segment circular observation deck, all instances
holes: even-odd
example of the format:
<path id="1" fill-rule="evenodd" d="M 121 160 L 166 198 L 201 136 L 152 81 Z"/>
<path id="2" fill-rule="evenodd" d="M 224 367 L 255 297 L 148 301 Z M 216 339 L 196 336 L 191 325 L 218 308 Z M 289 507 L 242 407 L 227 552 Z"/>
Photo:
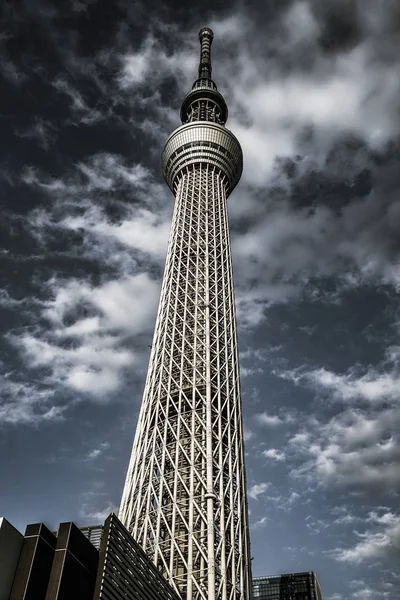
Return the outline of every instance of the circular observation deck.
<path id="1" fill-rule="evenodd" d="M 243 160 L 241 147 L 236 137 L 222 125 L 206 121 L 195 121 L 183 125 L 176 129 L 168 138 L 162 156 L 162 167 L 164 179 L 174 194 L 181 175 L 186 169 L 196 164 L 210 165 L 221 172 L 225 176 L 227 183 L 227 195 L 229 195 L 240 180 L 243 167 Z"/>

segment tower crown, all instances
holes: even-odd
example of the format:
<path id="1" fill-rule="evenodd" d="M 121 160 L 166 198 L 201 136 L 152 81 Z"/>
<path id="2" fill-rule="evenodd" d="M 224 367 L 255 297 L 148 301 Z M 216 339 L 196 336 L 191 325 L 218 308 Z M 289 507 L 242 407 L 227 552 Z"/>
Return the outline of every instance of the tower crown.
<path id="1" fill-rule="evenodd" d="M 228 111 L 226 103 L 222 95 L 218 92 L 217 87 L 211 76 L 212 72 L 211 57 L 211 46 L 214 35 L 212 29 L 205 27 L 199 31 L 200 49 L 200 58 L 198 70 L 198 78 L 194 83 L 191 91 L 185 98 L 182 105 L 180 114 L 182 123 L 184 124 L 195 121 L 207 121 L 216 123 L 222 125 L 226 123 L 228 116 Z"/>
<path id="2" fill-rule="evenodd" d="M 175 130 L 168 138 L 163 154 L 163 175 L 171 190 L 175 193 L 180 180 L 187 169 L 197 165 L 207 165 L 222 174 L 227 195 L 229 195 L 239 181 L 242 171 L 243 164 L 242 151 L 238 140 L 225 126 L 228 115 L 228 110 L 223 96 L 218 92 L 216 84 L 211 78 L 212 69 L 211 64 L 211 43 L 213 39 L 213 33 L 210 28 L 204 27 L 199 31 L 200 49 L 200 58 L 198 70 L 198 78 L 194 83 L 191 90 L 184 100 L 181 109 L 181 118 L 183 125 Z"/>

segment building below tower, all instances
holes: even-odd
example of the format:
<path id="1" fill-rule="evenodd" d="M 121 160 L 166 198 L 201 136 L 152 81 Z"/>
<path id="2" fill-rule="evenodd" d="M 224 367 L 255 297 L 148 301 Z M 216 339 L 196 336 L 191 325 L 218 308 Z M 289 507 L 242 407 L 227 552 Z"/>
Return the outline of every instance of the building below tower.
<path id="1" fill-rule="evenodd" d="M 100 556 L 98 572 L 94 596 L 94 600 L 180 600 L 180 598 L 164 578 L 160 572 L 149 559 L 143 550 L 135 541 L 114 513 L 106 519 L 100 546 Z"/>
<path id="2" fill-rule="evenodd" d="M 5 519 L 0 519 L 0 600 L 181 600 L 130 534 L 114 514 L 110 514 L 103 525 L 87 527 L 80 529 L 72 522 L 61 523 L 57 532 L 52 532 L 42 523 L 27 525 L 24 537 Z"/>
<path id="3" fill-rule="evenodd" d="M 9 600 L 10 593 L 19 559 L 24 538 L 19 531 L 14 528 L 5 518 L 0 517 L 0 600 Z"/>
<path id="4" fill-rule="evenodd" d="M 253 578 L 252 587 L 254 600 L 322 600 L 321 589 L 315 573 L 313 571 Z"/>
<path id="5" fill-rule="evenodd" d="M 57 538 L 43 523 L 29 524 L 26 528 L 11 590 L 10 600 L 39 600 L 39 598 L 45 600 L 49 580 L 56 548 Z"/>

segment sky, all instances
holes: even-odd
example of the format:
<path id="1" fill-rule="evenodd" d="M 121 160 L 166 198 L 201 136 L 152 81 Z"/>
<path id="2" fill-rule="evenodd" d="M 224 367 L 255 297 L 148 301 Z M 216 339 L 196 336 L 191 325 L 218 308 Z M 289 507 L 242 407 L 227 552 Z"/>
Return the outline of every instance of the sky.
<path id="1" fill-rule="evenodd" d="M 250 0 L 239 2 L 218 0 L 188 3 L 127 0 L 4 0 L 1 5 L 0 56 L 1 98 L 0 219 L 0 513 L 23 532 L 27 523 L 43 521 L 52 527 L 70 519 L 81 525 L 97 524 L 119 505 L 146 374 L 174 199 L 161 177 L 160 155 L 167 136 L 179 125 L 179 106 L 196 77 L 199 48 L 197 32 L 204 25 L 214 29 L 213 76 L 229 107 L 228 126 L 240 140 L 244 155 L 243 179 L 228 201 L 236 294 L 253 567 L 254 576 L 314 569 L 320 580 L 324 600 L 397 600 L 400 595 L 400 438 L 400 307 L 400 198 L 400 6 L 396 0 Z"/>

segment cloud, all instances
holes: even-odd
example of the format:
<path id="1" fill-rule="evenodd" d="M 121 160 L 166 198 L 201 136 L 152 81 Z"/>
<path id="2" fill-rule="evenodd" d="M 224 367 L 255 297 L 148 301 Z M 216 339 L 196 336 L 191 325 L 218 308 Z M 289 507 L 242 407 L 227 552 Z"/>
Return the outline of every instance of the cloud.
<path id="1" fill-rule="evenodd" d="M 127 166 L 120 156 L 104 153 L 100 153 L 90 157 L 84 162 L 79 163 L 61 179 L 50 178 L 32 168 L 26 169 L 22 174 L 22 180 L 33 189 L 38 189 L 48 195 L 50 202 L 50 208 L 37 208 L 31 212 L 25 225 L 40 244 L 43 251 L 56 238 L 69 236 L 72 231 L 79 242 L 79 255 L 98 261 L 127 272 L 140 260 L 140 256 L 132 254 L 132 249 L 145 254 L 159 264 L 164 261 L 170 225 L 172 203 L 168 190 L 157 182 L 149 170 L 140 164 Z M 113 193 L 112 212 L 110 215 L 110 197 Z M 73 256 L 77 249 L 69 247 L 69 253 Z"/>
<path id="2" fill-rule="evenodd" d="M 278 450 L 274 448 L 270 448 L 272 449 L 265 450 L 262 452 L 263 456 L 274 461 L 283 462 L 287 459 L 285 453 Z"/>
<path id="3" fill-rule="evenodd" d="M 99 287 L 93 287 L 74 280 L 61 285 L 57 280 L 50 281 L 49 286 L 54 292 L 54 299 L 46 302 L 41 314 L 49 326 L 36 331 L 36 334 L 28 333 L 10 336 L 12 343 L 23 352 L 25 366 L 31 369 L 46 368 L 48 381 L 57 386 L 62 385 L 80 392 L 90 394 L 93 398 L 106 399 L 110 393 L 118 389 L 123 384 L 123 373 L 128 367 L 141 369 L 141 349 L 132 350 L 123 342 L 126 338 L 133 335 L 138 336 L 150 333 L 155 313 L 159 290 L 158 284 L 144 272 L 118 281 L 110 281 Z"/>
<path id="4" fill-rule="evenodd" d="M 362 37 L 353 44 L 344 44 L 333 61 L 332 54 L 319 48 L 321 33 L 331 31 L 329 12 L 317 12 L 313 3 L 295 2 L 271 15 L 267 36 L 245 12 L 238 10 L 228 17 L 212 19 L 211 25 L 224 50 L 216 57 L 215 78 L 230 100 L 231 126 L 240 139 L 246 155 L 242 187 L 229 204 L 233 221 L 245 212 L 250 225 L 232 234 L 233 255 L 236 273 L 239 327 L 251 329 L 264 322 L 267 305 L 292 299 L 316 277 L 336 276 L 345 285 L 357 286 L 363 281 L 376 278 L 396 284 L 398 277 L 387 241 L 387 230 L 397 231 L 396 210 L 388 217 L 387 204 L 396 204 L 389 193 L 386 205 L 377 197 L 359 199 L 354 184 L 362 170 L 372 168 L 368 144 L 379 150 L 394 136 L 397 110 L 396 66 L 382 61 L 374 41 Z M 72 53 L 63 48 L 64 57 L 71 69 L 95 85 L 102 103 L 140 109 L 140 116 L 132 125 L 141 128 L 141 135 L 159 152 L 160 136 L 166 135 L 178 124 L 176 107 L 195 77 L 198 49 L 196 37 L 173 23 L 161 23 L 149 15 L 148 27 L 134 48 L 125 35 L 115 40 L 117 52 L 100 48 L 91 65 L 74 44 Z M 56 227 L 85 236 L 86 255 L 103 256 L 110 264 L 121 244 L 160 260 L 164 253 L 170 224 L 165 211 L 152 205 L 132 211 L 128 218 L 114 222 L 97 203 L 82 214 L 69 214 L 45 224 L 55 231 Z M 82 200 L 82 193 L 94 195 L 96 190 L 118 196 L 123 177 L 118 166 L 123 160 L 100 154 L 77 166 L 83 178 L 77 193 Z M 53 82 L 54 90 L 70 98 L 70 112 L 81 119 L 104 118 L 108 110 L 98 110 L 68 79 L 57 77 Z M 335 190 L 339 184 L 345 187 L 349 205 L 340 215 L 319 194 L 319 172 L 324 174 L 324 185 Z M 349 149 L 350 160 L 342 159 L 349 134 L 362 138 L 360 150 Z M 302 203 L 314 185 L 319 207 L 293 205 L 294 201 Z M 99 77 L 99 64 L 104 69 L 114 69 L 113 89 Z M 155 184 L 149 185 L 139 191 L 136 182 L 134 194 L 153 199 Z M 130 265 L 134 259 L 123 252 L 124 265 Z M 167 82 L 170 94 L 159 92 Z M 166 37 L 173 42 L 173 48 L 167 50 Z M 375 196 L 380 196 L 381 185 L 375 185 Z M 364 24 L 366 32 L 377 25 Z M 107 249 L 101 252 L 102 243 L 106 240 Z M 338 112 L 338 95 L 343 99 Z M 313 132 L 308 138 L 304 133 L 307 129 Z M 339 168 L 344 161 L 346 169 Z"/>
<path id="5" fill-rule="evenodd" d="M 297 384 L 305 383 L 310 385 L 314 389 L 328 392 L 332 394 L 338 399 L 344 401 L 353 401 L 360 399 L 375 403 L 381 401 L 386 398 L 391 399 L 397 398 L 400 385 L 400 378 L 396 373 L 380 372 L 372 368 L 368 369 L 362 376 L 353 369 L 346 374 L 338 374 L 323 368 L 303 372 L 298 370 L 278 372 L 276 374 L 281 377 L 292 381 Z"/>
<path id="6" fill-rule="evenodd" d="M 299 450 L 303 450 L 308 447 L 310 439 L 310 437 L 309 433 L 303 432 L 300 433 L 298 432 L 289 440 L 289 444 L 299 449 Z"/>
<path id="7" fill-rule="evenodd" d="M 110 448 L 110 444 L 108 442 L 104 442 L 99 444 L 99 446 L 90 451 L 87 456 L 87 460 L 94 460 L 98 458 L 100 456 L 104 454 L 104 452 Z"/>
<path id="8" fill-rule="evenodd" d="M 373 529 L 369 529 L 362 533 L 354 532 L 357 538 L 361 540 L 350 548 L 339 548 L 332 551 L 331 554 L 337 561 L 356 565 L 365 562 L 370 562 L 384 559 L 390 554 L 397 556 L 400 549 L 400 517 L 392 512 L 388 512 L 380 514 L 374 511 L 368 514 L 367 522 L 375 526 Z"/>
<path id="9" fill-rule="evenodd" d="M 0 61 L 0 71 L 3 77 L 8 81 L 17 87 L 21 86 L 26 81 L 27 77 L 26 75 L 14 62 L 3 57 Z"/>
<path id="10" fill-rule="evenodd" d="M 316 10 L 314 3 L 296 2 L 280 13 L 280 20 L 271 24 L 268 35 L 258 36 L 257 27 L 244 14 L 211 24 L 224 43 L 225 54 L 217 58 L 221 67 L 217 80 L 229 92 L 231 117 L 228 124 L 238 136 L 244 149 L 245 164 L 243 180 L 229 204 L 233 221 L 238 227 L 232 236 L 233 256 L 236 272 L 238 314 L 241 324 L 253 328 L 265 320 L 265 308 L 272 303 L 288 301 L 310 286 L 318 294 L 316 279 L 335 276 L 338 288 L 345 289 L 379 281 L 398 286 L 398 246 L 393 225 L 398 226 L 397 184 L 383 184 L 382 176 L 386 168 L 378 165 L 373 157 L 381 154 L 385 163 L 386 144 L 397 135 L 398 86 L 396 61 L 384 61 L 380 54 L 378 40 L 365 23 L 366 31 L 351 43 L 343 40 L 335 52 L 325 46 L 332 32 L 331 11 Z M 391 209 L 392 219 L 388 218 L 383 204 Z M 353 21 L 365 22 L 361 12 Z"/>
<path id="11" fill-rule="evenodd" d="M 263 528 L 267 525 L 268 519 L 265 515 L 258 520 L 256 521 L 251 523 L 251 529 L 258 529 Z"/>
<path id="12" fill-rule="evenodd" d="M 128 89 L 132 92 L 134 88 L 143 85 L 148 88 L 156 90 L 162 80 L 172 77 L 182 88 L 187 90 L 195 78 L 198 65 L 198 49 L 197 40 L 180 29 L 176 23 L 169 23 L 167 27 L 169 36 L 173 33 L 176 44 L 173 53 L 167 52 L 165 44 L 150 31 L 137 51 L 130 51 L 120 55 L 120 61 L 121 69 L 118 76 L 118 82 L 122 89 Z M 159 22 L 152 25 L 162 30 L 165 35 L 165 26 Z"/>
<path id="13" fill-rule="evenodd" d="M 267 496 L 267 501 L 269 505 L 274 504 L 278 510 L 282 510 L 286 512 L 290 512 L 300 499 L 302 495 L 292 490 L 288 490 L 285 494 L 274 496 Z"/>
<path id="14" fill-rule="evenodd" d="M 250 429 L 245 426 L 243 432 L 243 437 L 245 442 L 254 439 L 256 436 L 256 434 Z"/>
<path id="15" fill-rule="evenodd" d="M 377 492 L 389 491 L 397 487 L 400 481 L 400 447 L 397 431 L 400 420 L 400 412 L 397 407 L 384 409 L 367 415 L 363 410 L 348 409 L 324 423 L 316 419 L 307 422 L 307 432 L 300 432 L 290 439 L 290 445 L 298 457 L 304 457 L 305 461 L 291 471 L 292 477 L 299 478 L 304 477 L 328 488 L 335 487 L 353 488 L 365 493 L 375 490 Z"/>
<path id="16" fill-rule="evenodd" d="M 271 484 L 262 482 L 257 484 L 252 485 L 248 491 L 248 496 L 254 500 L 258 500 L 258 497 L 266 492 L 270 485 Z"/>
<path id="17" fill-rule="evenodd" d="M 333 524 L 340 525 L 347 525 L 352 524 L 361 518 L 355 515 L 345 506 L 339 506 L 332 509 L 332 514 L 337 517 L 333 520 Z"/>
<path id="18" fill-rule="evenodd" d="M 41 422 L 46 423 L 63 421 L 66 407 L 57 405 L 54 391 L 49 385 L 44 389 L 34 381 L 16 381 L 14 373 L 5 373 L 0 379 L 1 396 L 0 405 L 0 423 L 9 423 L 15 425 L 35 425 Z"/>
<path id="19" fill-rule="evenodd" d="M 126 377 L 143 372 L 158 302 L 161 268 L 165 255 L 169 226 L 171 202 L 165 205 L 166 190 L 155 181 L 148 169 L 139 164 L 127 166 L 122 158 L 116 155 L 99 153 L 78 164 L 61 178 L 51 178 L 34 168 L 26 168 L 21 175 L 24 184 L 46 196 L 47 203 L 33 210 L 24 220 L 24 228 L 33 240 L 44 270 L 49 259 L 60 261 L 59 275 L 50 277 L 34 284 L 39 296 L 24 298 L 23 308 L 26 320 L 33 319 L 30 327 L 14 331 L 6 340 L 20 353 L 21 364 L 35 374 L 40 382 L 55 393 L 75 394 L 75 402 L 87 397 L 106 401 L 115 390 L 123 388 Z M 113 215 L 108 214 L 108 193 L 119 194 L 112 201 Z M 1 299 L 9 306 L 15 300 L 5 291 Z M 100 276 L 93 284 L 93 266 Z M 81 264 L 78 276 L 73 264 Z M 45 393 L 42 389 L 37 396 L 38 400 Z M 49 415 L 56 418 L 54 409 Z"/>
<path id="20" fill-rule="evenodd" d="M 391 62 L 381 60 L 374 38 L 361 36 L 353 44 L 343 45 L 333 59 L 331 52 L 321 52 L 322 37 L 326 38 L 332 11 L 317 11 L 314 4 L 306 2 L 294 2 L 281 12 L 278 19 L 269 19 L 268 35 L 262 36 L 256 24 L 244 13 L 239 13 L 225 21 L 211 23 L 216 33 L 223 41 L 225 54 L 218 57 L 218 80 L 228 92 L 232 117 L 231 126 L 242 142 L 248 162 L 244 177 L 253 183 L 265 183 L 272 173 L 276 156 L 296 155 L 298 135 L 304 126 L 312 126 L 319 138 L 315 147 L 321 152 L 319 160 L 324 160 L 334 139 L 342 133 L 356 132 L 373 144 L 389 139 L 397 129 L 395 113 L 397 109 L 395 67 Z M 336 110 L 340 98 L 341 110 Z M 336 27 L 337 34 L 344 29 Z M 357 19 L 362 20 L 361 12 Z"/>
<path id="21" fill-rule="evenodd" d="M 80 514 L 81 518 L 86 521 L 88 525 L 102 525 L 105 520 L 111 512 L 118 513 L 118 507 L 112 503 L 108 503 L 105 507 L 98 509 L 91 507 L 87 504 L 85 504 L 81 507 Z"/>
<path id="22" fill-rule="evenodd" d="M 315 416 L 305 418 L 302 425 L 289 440 L 287 452 L 295 465 L 290 474 L 295 478 L 304 478 L 326 488 L 339 487 L 351 489 L 367 494 L 371 492 L 380 493 L 396 488 L 400 481 L 400 439 L 398 435 L 398 427 L 400 423 L 400 411 L 398 403 L 398 348 L 390 346 L 385 349 L 384 360 L 379 364 L 362 369 L 359 365 L 343 373 L 336 373 L 326 368 L 309 369 L 303 368 L 274 372 L 280 377 L 312 391 L 315 396 Z M 333 414 L 327 417 L 318 409 L 321 399 Z"/>
<path id="23" fill-rule="evenodd" d="M 52 280 L 51 285 L 56 291 L 54 299 L 47 302 L 42 314 L 55 326 L 57 335 L 73 335 L 97 332 L 100 328 L 104 331 L 117 331 L 136 335 L 150 326 L 157 303 L 159 292 L 159 285 L 146 273 L 139 273 L 121 280 L 109 281 L 98 287 L 83 285 L 78 281 L 73 280 L 60 287 L 57 280 Z M 86 312 L 94 311 L 98 314 L 89 318 L 80 318 L 82 304 L 87 308 Z M 75 322 L 70 325 L 65 325 L 66 320 Z"/>
<path id="24" fill-rule="evenodd" d="M 259 413 L 255 415 L 254 414 L 254 418 L 258 424 L 270 427 L 276 427 L 285 423 L 285 420 L 280 417 L 277 415 L 271 415 L 266 412 L 262 412 L 264 413 Z"/>
<path id="25" fill-rule="evenodd" d="M 23 139 L 31 139 L 36 140 L 38 146 L 47 151 L 55 142 L 57 135 L 56 129 L 49 120 L 47 121 L 39 117 L 36 117 L 33 124 L 22 130 L 15 130 L 14 134 Z"/>
<path id="26" fill-rule="evenodd" d="M 98 236 L 99 240 L 108 238 L 108 240 L 114 239 L 122 244 L 148 254 L 153 258 L 160 260 L 165 258 L 170 226 L 169 221 L 160 221 L 160 218 L 149 210 L 139 209 L 132 220 L 126 220 L 118 224 L 112 224 L 104 219 L 95 211 L 91 214 L 86 214 L 85 217 L 71 218 L 67 218 L 63 220 L 62 225 L 67 228 L 74 230 L 86 231 L 93 235 Z"/>

